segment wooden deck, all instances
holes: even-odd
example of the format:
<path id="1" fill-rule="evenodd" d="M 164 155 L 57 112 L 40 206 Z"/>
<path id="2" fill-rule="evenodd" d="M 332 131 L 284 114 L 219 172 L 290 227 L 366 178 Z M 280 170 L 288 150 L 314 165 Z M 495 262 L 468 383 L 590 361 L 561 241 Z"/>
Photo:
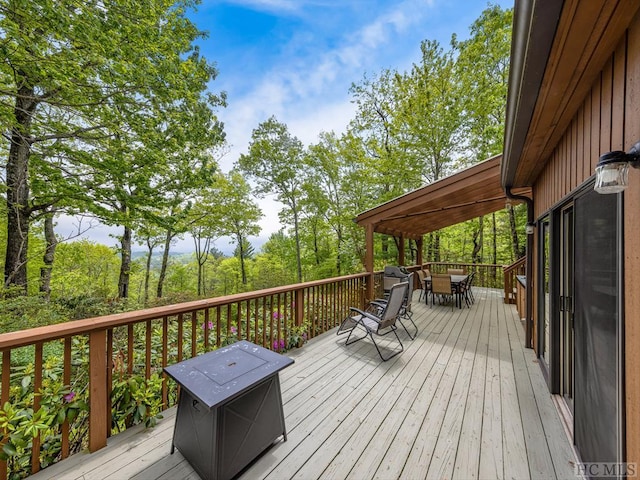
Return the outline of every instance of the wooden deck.
<path id="1" fill-rule="evenodd" d="M 286 442 L 279 441 L 241 475 L 241 479 L 367 479 L 371 478 L 390 479 L 449 478 L 478 479 L 574 478 L 574 454 L 532 351 L 523 348 L 524 332 L 513 305 L 503 305 L 501 291 L 476 289 L 476 302 L 471 308 L 457 309 L 437 305 L 433 308 L 417 303 L 418 291 L 413 302 L 414 318 L 420 329 L 418 337 L 412 341 L 402 331 L 400 335 L 405 347 L 404 352 L 387 362 L 382 362 L 368 339 L 349 346 L 344 345 L 345 337 L 329 332 L 290 354 L 296 363 L 280 374 L 288 437 Z M 107 447 L 93 454 L 78 454 L 31 477 L 35 480 L 50 479 L 195 479 L 199 478 L 179 452 L 169 455 L 175 412 L 172 408 L 155 428 L 148 430 L 135 428 L 110 439 Z"/>

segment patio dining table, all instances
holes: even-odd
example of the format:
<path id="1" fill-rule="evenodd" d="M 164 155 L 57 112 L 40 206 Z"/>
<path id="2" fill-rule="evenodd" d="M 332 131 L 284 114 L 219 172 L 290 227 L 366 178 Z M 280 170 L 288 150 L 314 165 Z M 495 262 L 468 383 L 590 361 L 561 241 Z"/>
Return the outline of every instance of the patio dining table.
<path id="1" fill-rule="evenodd" d="M 469 277 L 469 274 L 450 274 L 453 291 L 460 292 L 460 285 L 467 281 Z M 428 294 L 431 290 L 431 276 L 427 276 L 424 280 L 424 288 L 427 293 L 425 296 L 425 301 L 428 305 Z M 462 308 L 462 303 L 460 299 L 460 308 Z M 456 300 L 456 305 L 458 305 L 458 300 Z"/>

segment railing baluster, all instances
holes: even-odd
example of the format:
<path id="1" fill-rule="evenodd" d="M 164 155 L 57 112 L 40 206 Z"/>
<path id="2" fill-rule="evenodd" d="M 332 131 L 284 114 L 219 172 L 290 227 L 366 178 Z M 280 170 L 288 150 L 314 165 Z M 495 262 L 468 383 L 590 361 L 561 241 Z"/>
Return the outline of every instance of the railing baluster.
<path id="1" fill-rule="evenodd" d="M 35 346 L 34 382 L 33 389 L 34 393 L 33 408 L 34 413 L 40 409 L 41 400 L 42 380 L 43 358 L 43 342 L 38 342 Z M 32 439 L 31 464 L 31 473 L 37 473 L 40 469 L 40 433 Z"/>
<path id="2" fill-rule="evenodd" d="M 250 341 L 251 340 L 250 336 L 251 332 L 251 327 L 250 323 L 251 315 L 251 304 L 250 300 L 246 300 L 246 339 Z"/>
<path id="3" fill-rule="evenodd" d="M 161 365 L 163 369 L 167 366 L 168 358 L 168 317 L 164 316 L 162 319 L 162 356 Z M 168 392 L 168 376 L 163 372 L 162 395 L 163 408 L 165 409 L 169 407 Z"/>
<path id="4" fill-rule="evenodd" d="M 72 352 L 71 345 L 72 341 L 71 337 L 65 337 L 64 342 L 63 367 L 63 383 L 66 387 L 71 385 L 71 360 Z M 69 439 L 69 423 L 66 417 L 61 427 L 61 446 L 62 450 L 61 454 L 63 459 L 68 457 L 70 452 Z"/>
<path id="5" fill-rule="evenodd" d="M 179 312 L 177 319 L 177 326 L 178 330 L 177 335 L 177 362 L 181 362 L 183 359 L 183 314 Z"/>
<path id="6" fill-rule="evenodd" d="M 254 298 L 253 302 L 254 306 L 254 343 L 258 344 L 259 328 L 259 300 Z"/>
<path id="7" fill-rule="evenodd" d="M 111 406 L 111 397 L 113 382 L 113 371 L 114 367 L 113 360 L 113 329 L 108 329 L 106 333 L 106 393 L 107 397 L 106 401 L 107 405 L 107 437 L 111 436 L 112 413 Z"/>
<path id="8" fill-rule="evenodd" d="M 217 306 L 216 311 L 216 347 L 219 348 L 221 344 L 221 306 Z"/>
<path id="9" fill-rule="evenodd" d="M 210 319 L 210 310 L 211 309 L 207 308 L 204 311 L 204 348 L 205 352 L 209 352 L 209 341 Z"/>
<path id="10" fill-rule="evenodd" d="M 152 336 L 151 338 L 152 329 L 152 325 L 151 320 L 146 320 L 145 339 L 145 378 L 148 380 L 151 376 L 151 344 Z"/>
<path id="11" fill-rule="evenodd" d="M 2 390 L 0 396 L 3 410 L 5 405 L 9 401 L 10 385 L 11 349 L 9 349 L 4 349 L 2 356 L 2 381 L 1 386 Z M 7 480 L 7 462 L 3 460 L 0 463 L 0 480 Z M 2 443 L 0 443 L 0 447 L 4 446 L 8 432 L 4 429 Z"/>
<path id="12" fill-rule="evenodd" d="M 198 336 L 197 332 L 198 328 L 197 321 L 198 323 L 197 316 L 198 318 L 197 311 L 194 310 L 191 314 L 191 357 L 195 357 L 197 354 L 197 340 Z"/>
<path id="13" fill-rule="evenodd" d="M 134 361 L 134 325 L 130 323 L 127 327 L 128 348 L 127 355 L 127 372 L 130 377 L 133 373 Z"/>
<path id="14" fill-rule="evenodd" d="M 276 324 L 277 332 L 277 337 L 278 347 L 276 350 L 280 348 L 280 342 L 283 337 L 282 326 L 282 319 L 281 314 L 282 316 L 281 301 L 281 294 L 277 294 L 277 307 L 275 320 L 277 321 L 277 326 Z"/>

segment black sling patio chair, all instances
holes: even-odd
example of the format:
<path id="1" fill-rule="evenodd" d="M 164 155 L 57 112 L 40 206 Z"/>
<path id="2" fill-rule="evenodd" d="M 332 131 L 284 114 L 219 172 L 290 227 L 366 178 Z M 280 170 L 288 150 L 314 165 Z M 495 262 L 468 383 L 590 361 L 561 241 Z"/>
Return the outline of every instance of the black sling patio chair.
<path id="1" fill-rule="evenodd" d="M 412 340 L 415 339 L 418 333 L 418 328 L 412 318 L 413 314 L 411 306 L 414 288 L 414 273 L 411 273 L 407 278 L 408 285 L 398 319 L 399 322 L 407 334 Z M 367 309 L 368 312 L 379 315 L 386 306 L 388 298 L 376 299 L 372 301 Z M 407 324 L 410 324 L 408 329 Z"/>
<path id="2" fill-rule="evenodd" d="M 339 328 L 337 334 L 348 333 L 345 345 L 349 345 L 365 338 L 370 337 L 379 355 L 384 362 L 402 352 L 404 348 L 396 332 L 397 328 L 395 323 L 399 316 L 401 311 L 408 286 L 408 282 L 401 282 L 392 286 L 386 304 L 379 314 L 364 311 L 354 307 L 350 307 L 350 315 L 345 318 Z M 381 345 L 376 341 L 376 337 L 382 337 L 393 333 L 399 346 L 393 353 L 385 357 L 382 352 Z M 353 336 L 357 329 L 365 333 L 361 336 Z"/>

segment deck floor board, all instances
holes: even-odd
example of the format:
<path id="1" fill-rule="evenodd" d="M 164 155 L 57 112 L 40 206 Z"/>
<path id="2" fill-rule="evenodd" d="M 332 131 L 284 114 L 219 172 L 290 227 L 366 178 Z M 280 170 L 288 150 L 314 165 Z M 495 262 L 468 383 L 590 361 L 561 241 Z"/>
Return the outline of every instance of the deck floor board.
<path id="1" fill-rule="evenodd" d="M 288 441 L 278 441 L 241 474 L 240 479 L 382 479 L 457 478 L 461 479 L 508 478 L 572 478 L 574 454 L 532 351 L 523 347 L 524 334 L 514 306 L 503 304 L 501 291 L 477 288 L 475 303 L 469 308 L 457 309 L 442 305 L 428 306 L 416 301 L 420 292 L 415 292 L 413 311 L 420 335 L 411 341 L 400 327 L 399 332 L 405 351 L 387 362 L 381 362 L 369 338 L 345 347 L 345 335 L 335 336 L 335 330 L 313 339 L 304 347 L 288 353 L 296 362 L 280 374 Z M 169 455 L 176 409 L 171 409 L 153 430 L 137 427 L 109 439 L 107 447 L 93 454 L 79 453 L 30 477 L 34 479 L 125 479 L 146 480 L 199 478 L 180 452 Z"/>

